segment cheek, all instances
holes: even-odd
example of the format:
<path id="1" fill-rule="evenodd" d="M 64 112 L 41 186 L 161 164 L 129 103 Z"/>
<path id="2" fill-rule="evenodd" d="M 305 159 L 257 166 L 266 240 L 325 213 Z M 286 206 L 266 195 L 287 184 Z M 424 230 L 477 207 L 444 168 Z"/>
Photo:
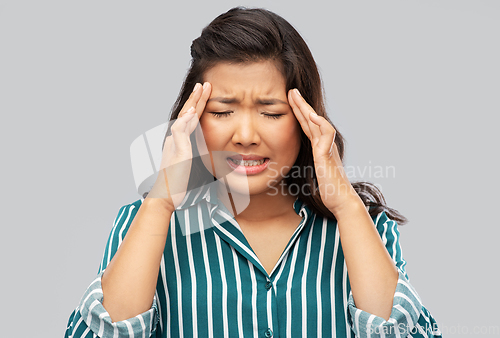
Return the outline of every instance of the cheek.
<path id="1" fill-rule="evenodd" d="M 200 124 L 204 137 L 206 145 L 209 151 L 216 150 L 220 146 L 223 134 L 224 129 L 220 128 L 220 124 L 214 122 L 207 119 L 201 118 Z"/>
<path id="2" fill-rule="evenodd" d="M 224 175 L 225 171 L 224 163 L 227 156 L 236 154 L 234 153 L 227 154 L 227 152 L 223 151 L 231 135 L 230 136 L 229 128 L 224 123 L 208 118 L 202 118 L 200 121 L 200 126 L 196 141 L 198 149 L 201 155 L 203 164 L 204 164 L 207 170 L 215 176 L 215 171 L 220 178 Z"/>
<path id="3" fill-rule="evenodd" d="M 196 128 L 196 140 L 197 148 L 204 166 L 214 176 L 213 160 L 210 152 L 214 149 L 214 142 L 213 138 L 214 132 L 214 128 L 202 118 L 200 122 L 199 128 Z"/>
<path id="4" fill-rule="evenodd" d="M 284 149 L 284 153 L 288 153 L 288 156 L 297 155 L 300 149 L 300 126 L 297 121 L 294 119 L 289 121 L 280 128 L 276 128 L 273 133 L 273 137 L 277 140 L 279 140 L 280 146 Z"/>

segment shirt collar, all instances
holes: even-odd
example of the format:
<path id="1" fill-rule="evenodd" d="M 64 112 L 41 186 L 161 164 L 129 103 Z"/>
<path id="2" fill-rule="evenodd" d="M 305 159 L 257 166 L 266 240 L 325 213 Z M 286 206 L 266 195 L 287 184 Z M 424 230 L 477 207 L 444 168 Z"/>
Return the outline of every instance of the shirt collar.
<path id="1" fill-rule="evenodd" d="M 205 182 L 187 192 L 183 200 L 177 208 L 178 209 L 186 209 L 199 203 L 202 201 L 205 201 L 212 204 L 217 205 L 218 200 L 217 195 L 217 184 L 216 180 L 211 182 Z"/>
<path id="2" fill-rule="evenodd" d="M 195 205 L 203 201 L 205 201 L 215 206 L 221 207 L 226 210 L 227 210 L 223 204 L 219 199 L 217 193 L 218 185 L 218 181 L 213 181 L 209 182 L 206 182 L 194 188 L 186 193 L 186 195 L 181 203 L 176 209 L 186 209 Z M 302 200 L 297 197 L 293 205 L 294 210 L 298 215 L 304 217 L 306 214 L 308 217 L 312 215 L 312 211 Z"/>

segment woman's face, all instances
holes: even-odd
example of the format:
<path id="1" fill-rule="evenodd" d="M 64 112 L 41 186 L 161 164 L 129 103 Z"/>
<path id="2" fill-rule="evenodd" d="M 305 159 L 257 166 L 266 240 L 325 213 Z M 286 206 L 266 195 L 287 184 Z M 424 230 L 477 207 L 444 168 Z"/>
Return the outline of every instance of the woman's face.
<path id="1" fill-rule="evenodd" d="M 211 82 L 212 90 L 200 122 L 208 152 L 211 154 L 211 164 L 209 157 L 202 157 L 204 165 L 216 178 L 228 177 L 228 182 L 232 193 L 243 193 L 247 191 L 251 195 L 266 193 L 277 195 L 276 186 L 292 167 L 297 157 L 300 147 L 300 126 L 287 100 L 285 80 L 273 61 L 235 63 L 219 63 L 205 72 L 204 81 Z M 200 153 L 205 153 L 202 143 L 198 138 L 197 142 L 200 148 Z"/>

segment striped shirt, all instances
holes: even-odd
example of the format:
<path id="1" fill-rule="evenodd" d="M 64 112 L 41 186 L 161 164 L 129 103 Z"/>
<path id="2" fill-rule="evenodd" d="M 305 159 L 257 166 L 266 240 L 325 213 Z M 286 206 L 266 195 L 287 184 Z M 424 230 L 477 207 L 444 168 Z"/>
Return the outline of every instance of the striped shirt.
<path id="1" fill-rule="evenodd" d="M 141 199 L 121 208 L 111 231 L 97 277 L 86 291 L 79 305 L 70 316 L 65 337 L 268 337 L 442 337 L 435 321 L 409 282 L 399 241 L 397 222 L 390 220 L 383 211 L 372 220 L 398 269 L 399 277 L 394 296 L 392 312 L 389 321 L 356 308 L 353 299 L 336 221 L 316 214 L 298 198 L 293 205 L 294 210 L 302 219 L 292 236 L 272 272 L 268 274 L 245 238 L 238 224 L 224 205 L 219 202 L 215 185 L 206 185 L 189 192 L 172 216 L 159 272 L 156 291 L 151 309 L 133 318 L 113 323 L 101 303 L 103 297 L 100 280 L 103 272 L 116 252 L 141 204 Z"/>

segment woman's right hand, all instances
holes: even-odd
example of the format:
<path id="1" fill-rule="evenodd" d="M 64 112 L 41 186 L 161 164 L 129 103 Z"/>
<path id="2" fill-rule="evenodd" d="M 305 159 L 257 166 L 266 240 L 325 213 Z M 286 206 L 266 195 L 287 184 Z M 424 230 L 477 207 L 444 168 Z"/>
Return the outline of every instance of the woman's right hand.
<path id="1" fill-rule="evenodd" d="M 205 83 L 203 87 L 197 84 L 182 109 L 177 119 L 173 123 L 171 127 L 172 134 L 166 138 L 158 178 L 150 192 L 139 208 L 121 244 L 103 274 L 101 280 L 103 296 L 102 304 L 110 316 L 113 322 L 131 318 L 146 311 L 151 307 L 155 293 L 160 264 L 163 254 L 171 217 L 175 209 L 182 201 L 186 193 L 193 153 L 191 147 L 190 136 L 197 126 L 211 92 L 211 87 L 209 83 Z M 122 231 L 115 232 L 122 236 Z"/>
<path id="2" fill-rule="evenodd" d="M 189 174 L 191 170 L 193 151 L 190 136 L 199 124 L 199 120 L 202 115 L 211 92 L 211 83 L 205 82 L 203 86 L 199 83 L 196 84 L 193 91 L 181 110 L 177 118 L 171 126 L 171 134 L 165 139 L 160 169 L 157 179 L 147 198 L 163 198 L 167 204 L 167 207 L 172 213 L 185 197 L 189 179 Z"/>

